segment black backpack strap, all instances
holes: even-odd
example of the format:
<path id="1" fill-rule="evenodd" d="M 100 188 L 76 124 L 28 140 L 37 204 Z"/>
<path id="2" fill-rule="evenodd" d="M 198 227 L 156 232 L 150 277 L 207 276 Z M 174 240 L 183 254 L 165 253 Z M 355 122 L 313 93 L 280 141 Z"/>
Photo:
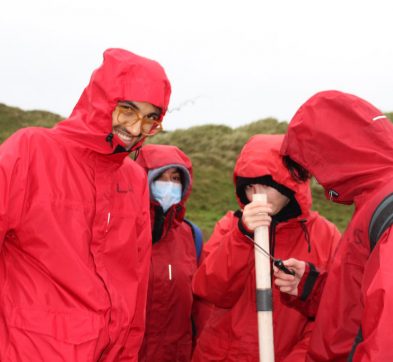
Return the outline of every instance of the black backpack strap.
<path id="1" fill-rule="evenodd" d="M 389 226 L 390 227 L 393 223 L 393 193 L 383 199 L 383 201 L 378 205 L 373 214 L 370 221 L 368 233 L 370 244 L 370 255 L 375 247 L 379 239 Z M 351 362 L 358 344 L 363 340 L 361 328 L 360 327 L 358 333 L 355 338 L 350 355 L 348 357 L 347 361 Z"/>
<path id="2" fill-rule="evenodd" d="M 374 212 L 371 219 L 369 226 L 370 253 L 373 250 L 377 242 L 386 229 L 393 223 L 393 193 L 385 198 L 378 206 Z"/>

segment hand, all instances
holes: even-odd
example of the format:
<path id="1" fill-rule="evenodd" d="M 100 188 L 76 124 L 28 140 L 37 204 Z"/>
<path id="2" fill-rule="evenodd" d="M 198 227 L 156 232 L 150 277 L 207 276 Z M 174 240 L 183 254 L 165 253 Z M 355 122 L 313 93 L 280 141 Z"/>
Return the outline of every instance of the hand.
<path id="1" fill-rule="evenodd" d="M 282 292 L 286 293 L 290 295 L 298 296 L 298 286 L 300 281 L 304 274 L 306 266 L 306 262 L 291 258 L 283 261 L 284 265 L 289 269 L 295 271 L 295 275 L 286 274 L 273 265 L 274 275 L 275 278 L 274 283 L 280 290 Z"/>
<path id="2" fill-rule="evenodd" d="M 268 214 L 272 212 L 271 204 L 267 203 L 267 204 L 261 201 L 252 201 L 244 207 L 242 218 L 242 222 L 245 227 L 253 233 L 257 227 L 264 226 L 270 226 L 271 218 Z"/>

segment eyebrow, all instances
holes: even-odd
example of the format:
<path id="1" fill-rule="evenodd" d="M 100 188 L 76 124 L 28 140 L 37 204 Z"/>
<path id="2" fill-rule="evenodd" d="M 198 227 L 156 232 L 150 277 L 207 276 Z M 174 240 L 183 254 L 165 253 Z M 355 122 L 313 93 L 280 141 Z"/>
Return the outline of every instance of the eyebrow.
<path id="1" fill-rule="evenodd" d="M 134 103 L 130 101 L 122 101 L 118 103 L 122 103 L 125 104 L 136 110 L 140 111 L 139 107 Z M 161 108 L 157 107 L 153 105 L 155 107 L 155 111 L 153 112 L 151 112 L 147 115 L 151 115 L 155 114 L 159 116 L 160 116 L 162 112 Z"/>

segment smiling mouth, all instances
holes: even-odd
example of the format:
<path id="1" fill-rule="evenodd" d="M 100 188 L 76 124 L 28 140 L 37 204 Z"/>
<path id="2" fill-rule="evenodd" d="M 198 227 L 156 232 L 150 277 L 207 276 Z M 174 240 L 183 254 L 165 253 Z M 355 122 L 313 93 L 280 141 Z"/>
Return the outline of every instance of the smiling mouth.
<path id="1" fill-rule="evenodd" d="M 131 135 L 128 131 L 122 128 L 118 127 L 117 127 L 113 129 L 113 133 L 114 133 L 127 145 L 131 145 L 136 142 L 139 138 L 140 137 L 135 137 Z"/>

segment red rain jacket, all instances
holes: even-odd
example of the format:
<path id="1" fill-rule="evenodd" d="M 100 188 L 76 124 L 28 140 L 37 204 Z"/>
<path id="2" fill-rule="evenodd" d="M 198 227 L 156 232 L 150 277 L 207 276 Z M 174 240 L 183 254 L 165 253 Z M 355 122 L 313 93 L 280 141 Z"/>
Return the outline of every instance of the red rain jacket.
<path id="1" fill-rule="evenodd" d="M 0 148 L 0 264 L 0 361 L 86 362 L 91 361 L 136 361 L 144 330 L 147 287 L 151 245 L 148 190 L 145 172 L 128 157 L 128 152 L 113 152 L 121 143 L 117 137 L 107 139 L 112 130 L 112 112 L 118 100 L 148 101 L 166 110 L 171 88 L 163 70 L 157 63 L 120 49 L 109 49 L 104 54 L 104 63 L 93 74 L 91 80 L 69 118 L 52 129 L 28 128 L 20 130 L 6 141 Z"/>
<path id="2" fill-rule="evenodd" d="M 252 243 L 238 228 L 238 219 L 233 212 L 228 212 L 217 224 L 211 237 L 205 246 L 203 254 L 204 260 L 193 278 L 193 287 L 195 294 L 205 298 L 216 306 L 198 341 L 193 358 L 194 362 L 223 361 L 259 362 L 256 298 L 254 247 Z M 301 215 L 278 224 L 275 233 L 275 256 L 282 259 L 293 257 L 311 262 L 316 265 L 324 267 L 328 265 L 340 235 L 335 226 L 322 217 L 316 212 L 310 211 L 311 195 L 308 183 L 297 184 L 290 176 L 279 155 L 283 135 L 258 135 L 251 138 L 244 147 L 236 163 L 234 174 L 235 181 L 238 176 L 250 178 L 271 175 L 276 182 L 294 191 L 296 200 L 301 208 Z M 276 362 L 304 361 L 313 324 L 302 309 L 302 304 L 299 299 L 279 292 L 278 288 L 273 287 L 273 312 L 275 355 Z"/>
<path id="3" fill-rule="evenodd" d="M 170 207 L 165 215 L 156 200 L 151 200 L 151 214 L 153 233 L 153 243 L 147 306 L 146 329 L 144 340 L 139 356 L 139 362 L 190 362 L 192 352 L 192 339 L 193 297 L 191 285 L 192 277 L 197 267 L 197 256 L 191 227 L 183 220 L 185 213 L 185 203 L 191 191 L 192 179 L 192 169 L 191 162 L 187 156 L 175 146 L 157 145 L 145 145 L 141 150 L 137 162 L 149 172 L 149 182 L 155 181 L 150 177 L 156 172 L 155 178 L 170 167 L 177 167 L 183 170 L 183 196 L 181 202 Z"/>
<path id="4" fill-rule="evenodd" d="M 288 155 L 311 172 L 335 202 L 346 204 L 355 203 L 355 211 L 349 224 L 340 241 L 336 256 L 329 273 L 319 308 L 319 312 L 310 346 L 309 361 L 346 361 L 361 323 L 363 341 L 358 345 L 353 361 L 393 361 L 393 336 L 392 332 L 393 300 L 393 235 L 390 228 L 382 235 L 370 257 L 368 229 L 372 213 L 380 202 L 393 191 L 393 127 L 390 121 L 377 109 L 367 102 L 355 96 L 335 91 L 325 91 L 317 94 L 307 101 L 295 115 L 290 123 L 287 136 L 283 144 L 282 153 Z"/>

